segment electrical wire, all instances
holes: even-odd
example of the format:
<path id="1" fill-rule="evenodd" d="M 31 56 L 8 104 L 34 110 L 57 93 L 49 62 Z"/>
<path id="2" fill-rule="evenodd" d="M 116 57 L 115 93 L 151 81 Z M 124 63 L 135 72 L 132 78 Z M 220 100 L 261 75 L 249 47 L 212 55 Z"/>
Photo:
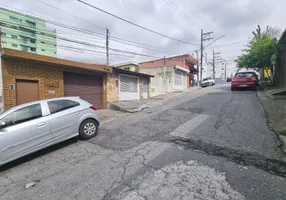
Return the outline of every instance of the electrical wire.
<path id="1" fill-rule="evenodd" d="M 48 4 L 48 3 L 41 0 L 36 0 L 44 4 L 57 10 L 66 14 L 82 21 L 99 28 L 104 29 L 106 28 L 104 28 L 99 26 L 86 20 L 71 14 L 50 4 Z M 144 47 L 144 44 L 139 43 L 131 41 L 125 40 L 119 39 L 121 38 L 113 37 L 111 35 L 110 39 L 111 38 L 110 40 L 112 40 L 112 38 L 120 40 L 123 40 L 121 41 L 117 41 L 128 45 L 130 45 L 128 42 L 141 45 L 143 45 L 139 47 L 141 48 L 147 49 L 149 50 L 163 53 L 167 53 L 168 52 L 163 52 Z M 145 43 L 145 46 L 156 47 L 154 48 L 159 48 L 161 47 L 157 47 L 150 45 L 146 45 Z M 137 47 L 138 47 L 140 46 L 135 46 Z M 114 41 L 116 41 L 115 39 Z M 136 45 L 132 45 L 134 46 Z"/>
<path id="2" fill-rule="evenodd" d="M 48 23 L 53 25 L 61 27 L 67 29 L 90 35 L 105 39 L 105 35 L 100 33 L 95 32 L 84 29 L 83 29 L 65 24 L 64 24 L 57 22 L 51 20 L 46 18 L 41 17 L 20 11 L 17 10 L 18 13 L 25 15 L 29 15 L 35 17 Z M 127 45 L 134 46 L 134 44 L 138 44 L 144 46 L 156 48 L 160 48 L 161 47 L 151 46 L 153 45 L 144 44 L 133 41 L 127 40 L 113 36 L 111 36 L 110 39 L 111 40 L 122 43 L 125 43 L 125 45 L 127 41 L 129 43 L 133 43 L 131 44 L 127 44 Z M 6 9 L 10 7 L 8 7 L 6 5 Z M 40 30 L 39 28 L 36 29 Z M 5 8 L 4 6 L 1 7 L 3 7 Z M 174 53 L 169 53 L 172 54 Z M 10 9 L 12 9 L 11 7 Z M 125 40 L 126 42 L 124 42 Z M 143 48 L 142 46 L 141 48 Z M 115 40 L 116 39 L 118 40 Z"/>
<path id="3" fill-rule="evenodd" d="M 56 38 L 60 40 L 67 41 L 73 43 L 89 46 L 99 48 L 106 49 L 106 47 L 104 46 L 99 45 L 92 43 L 90 43 L 79 40 L 72 39 L 67 37 L 57 36 Z M 127 53 L 135 55 L 140 55 L 149 57 L 158 58 L 159 58 L 159 57 L 148 55 L 143 54 L 135 52 L 126 51 L 121 49 L 115 48 L 109 48 L 109 49 L 114 51 Z M 36 32 L 35 34 L 38 35 L 42 35 Z M 17 30 L 19 29 L 13 28 L 11 29 L 15 29 Z M 52 35 L 53 37 L 55 36 L 53 35 Z M 11 28 L 10 26 L 9 28 Z"/>
<path id="4" fill-rule="evenodd" d="M 237 42 L 227 44 L 219 45 L 212 46 L 216 48 L 221 47 L 230 46 L 239 44 L 247 42 L 250 42 L 248 41 L 241 41 Z"/>
<path id="5" fill-rule="evenodd" d="M 92 52 L 97 53 L 106 54 L 106 52 L 93 50 L 85 48 L 80 48 L 72 46 L 66 46 L 61 44 L 53 45 L 49 45 L 43 44 L 39 42 L 34 42 L 40 44 L 47 46 L 53 46 L 53 47 L 55 46 L 59 49 L 61 49 L 65 48 L 65 50 L 77 50 L 77 52 Z M 114 55 L 124 57 L 134 58 L 135 55 L 136 56 L 143 57 L 154 58 L 158 58 L 158 57 L 143 55 L 138 54 L 134 54 L 134 56 L 114 53 L 109 53 L 110 55 Z M 9 37 L 6 36 L 2 36 L 2 38 L 12 38 L 10 39 L 14 40 L 23 41 L 20 39 L 16 39 Z M 36 48 L 34 47 L 28 46 L 31 48 Z M 67 44 L 69 43 L 65 43 L 63 44 Z M 33 42 L 32 44 L 34 44 Z"/>
<path id="6" fill-rule="evenodd" d="M 72 50 L 80 50 L 84 52 L 89 51 L 87 52 L 92 52 L 102 54 L 106 54 L 106 52 L 98 51 L 87 49 L 80 48 L 71 46 L 60 45 L 56 45 L 63 48 L 66 48 Z M 126 57 L 134 57 L 134 56 L 119 54 L 114 53 L 110 53 L 110 55 L 114 55 Z M 143 55 L 136 55 L 140 57 L 141 56 Z"/>
<path id="7" fill-rule="evenodd" d="M 85 22 L 94 26 L 98 28 L 106 30 L 107 29 L 100 26 L 85 20 L 81 18 L 71 14 L 52 5 L 45 2 L 41 0 L 37 0 L 37 1 L 42 3 L 57 10 L 66 14 L 73 17 Z"/>
<path id="8" fill-rule="evenodd" d="M 171 8 L 183 18 L 193 26 L 199 30 L 200 30 L 199 26 L 188 16 L 185 12 L 176 5 L 174 1 L 170 0 L 168 1 L 171 2 L 176 8 L 175 10 L 174 7 L 167 2 L 167 0 L 164 0 Z"/>
<path id="9" fill-rule="evenodd" d="M 140 25 L 125 19 L 116 15 L 106 11 L 102 9 L 90 4 L 85 2 L 86 1 L 78 0 L 80 2 L 86 5 L 102 12 L 118 19 L 125 22 L 142 29 L 152 33 L 169 39 L 183 43 L 196 46 L 199 44 L 195 44 L 191 43 L 178 39 L 168 36 L 156 31 L 150 29 L 142 26 Z"/>

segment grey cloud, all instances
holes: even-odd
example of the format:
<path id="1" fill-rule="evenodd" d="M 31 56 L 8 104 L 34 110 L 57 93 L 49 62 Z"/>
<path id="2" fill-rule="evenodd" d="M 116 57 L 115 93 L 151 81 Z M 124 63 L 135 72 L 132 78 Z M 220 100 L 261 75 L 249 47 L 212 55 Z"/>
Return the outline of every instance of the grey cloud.
<path id="1" fill-rule="evenodd" d="M 213 21 L 224 28 L 232 29 L 236 29 L 242 26 L 247 26 L 259 23 L 267 18 L 271 13 L 271 11 L 263 1 L 253 0 L 255 1 L 242 1 L 238 0 L 230 1 L 226 0 L 216 1 L 213 0 L 208 2 L 204 7 L 203 10 L 209 14 Z"/>
<path id="2" fill-rule="evenodd" d="M 112 13 L 149 28 L 178 39 L 197 44 L 200 42 L 200 29 L 207 31 L 214 31 L 214 38 L 218 37 L 223 34 L 227 36 L 214 43 L 217 45 L 232 43 L 238 41 L 246 41 L 251 34 L 251 32 L 259 23 L 263 27 L 274 22 L 277 24 L 286 25 L 283 19 L 279 17 L 279 13 L 274 12 L 275 8 L 286 7 L 286 2 L 283 0 L 277 0 L 275 4 L 270 0 L 203 0 L 172 0 L 196 23 L 188 22 L 178 14 L 162 0 L 86 0 L 86 1 Z M 90 22 L 105 28 L 109 28 L 112 36 L 160 47 L 155 50 L 170 52 L 171 54 L 192 53 L 194 49 L 198 49 L 199 47 L 193 46 L 170 40 L 143 30 L 121 21 L 96 10 L 88 7 L 76 1 L 64 0 L 42 0 Z M 1 5 L 7 6 L 33 14 L 43 16 L 59 22 L 73 25 L 80 28 L 105 34 L 105 30 L 101 29 L 62 13 L 35 0 L 27 0 L 23 1 L 15 0 L 2 0 Z M 96 62 L 105 62 L 104 55 L 98 55 L 94 53 L 66 51 L 59 50 L 59 56 L 64 58 Z M 77 38 L 104 46 L 105 39 L 91 36 L 56 27 L 59 34 Z M 145 49 L 134 47 L 110 40 L 111 46 L 129 51 L 162 57 L 165 54 Z M 139 56 L 121 57 L 111 55 L 111 60 L 113 63 L 133 60 L 139 61 L 147 58 L 137 57 Z M 228 51 L 236 47 L 228 46 L 220 49 L 223 56 L 231 56 L 240 54 L 240 49 Z M 210 56 L 214 47 L 210 46 L 207 50 Z M 85 47 L 89 49 L 100 50 L 92 47 Z M 75 47 L 76 44 L 69 44 Z M 279 27 L 283 29 L 286 27 Z"/>

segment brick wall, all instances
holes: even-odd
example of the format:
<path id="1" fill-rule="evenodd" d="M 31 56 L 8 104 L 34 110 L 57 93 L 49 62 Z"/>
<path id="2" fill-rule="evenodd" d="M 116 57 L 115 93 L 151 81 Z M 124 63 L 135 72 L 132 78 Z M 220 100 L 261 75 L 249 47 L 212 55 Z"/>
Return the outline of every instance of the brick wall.
<path id="1" fill-rule="evenodd" d="M 40 62 L 36 62 L 6 58 L 2 58 L 2 71 L 3 87 L 3 91 L 4 109 L 6 110 L 16 105 L 16 90 L 11 90 L 9 85 L 13 84 L 16 86 L 16 79 L 29 80 L 33 80 L 38 81 L 39 87 L 39 99 L 44 99 L 62 97 L 64 96 L 64 86 L 63 73 L 66 69 L 60 65 L 50 64 Z M 108 98 L 107 93 L 107 84 L 110 80 L 112 83 L 112 78 L 108 80 L 108 76 L 112 76 L 112 73 L 107 75 L 103 76 L 103 108 L 105 109 L 107 106 L 107 102 Z M 54 90 L 55 92 L 54 94 L 50 94 L 48 90 Z M 111 94 L 110 98 L 113 98 Z"/>
<path id="2" fill-rule="evenodd" d="M 16 80 L 19 79 L 30 80 L 34 80 L 38 81 L 39 85 L 39 98 L 44 99 L 58 97 L 64 97 L 63 76 L 63 68 L 59 66 L 54 66 L 41 63 L 37 63 L 27 62 L 23 60 L 19 61 L 6 58 L 2 60 L 3 88 L 4 108 L 5 110 L 17 105 L 16 104 L 16 90 L 10 90 L 10 84 L 14 84 L 16 87 Z M 49 94 L 48 91 L 50 90 L 54 90 L 56 94 Z"/>
<path id="3" fill-rule="evenodd" d="M 150 62 L 139 63 L 138 66 L 139 70 L 141 68 L 146 68 L 159 67 L 164 66 L 164 60 L 162 59 L 163 60 L 148 61 Z M 178 65 L 182 67 L 184 67 L 184 58 L 182 57 L 177 57 L 175 58 L 166 58 L 166 66 L 171 66 Z"/>

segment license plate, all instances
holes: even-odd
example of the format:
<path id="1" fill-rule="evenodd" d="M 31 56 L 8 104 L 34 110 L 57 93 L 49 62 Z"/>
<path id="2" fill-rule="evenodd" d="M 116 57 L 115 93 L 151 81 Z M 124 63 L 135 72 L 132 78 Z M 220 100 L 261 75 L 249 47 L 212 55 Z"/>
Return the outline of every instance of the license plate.
<path id="1" fill-rule="evenodd" d="M 240 87 L 247 87 L 247 85 L 240 85 Z"/>

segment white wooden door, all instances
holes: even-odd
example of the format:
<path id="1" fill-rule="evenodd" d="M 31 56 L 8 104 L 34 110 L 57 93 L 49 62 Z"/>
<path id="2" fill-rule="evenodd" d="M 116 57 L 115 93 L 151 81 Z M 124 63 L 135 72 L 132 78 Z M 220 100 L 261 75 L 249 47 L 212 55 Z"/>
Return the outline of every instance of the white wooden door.
<path id="1" fill-rule="evenodd" d="M 148 99 L 148 83 L 147 79 L 143 79 L 143 89 L 142 93 L 143 99 Z"/>

